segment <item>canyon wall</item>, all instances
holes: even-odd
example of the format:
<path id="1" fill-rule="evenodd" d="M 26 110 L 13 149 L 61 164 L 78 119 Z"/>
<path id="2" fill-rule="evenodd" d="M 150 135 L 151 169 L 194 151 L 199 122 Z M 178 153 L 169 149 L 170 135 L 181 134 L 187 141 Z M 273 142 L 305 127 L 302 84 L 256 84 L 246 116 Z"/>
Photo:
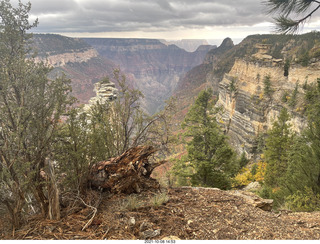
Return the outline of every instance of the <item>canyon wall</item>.
<path id="1" fill-rule="evenodd" d="M 290 123 L 293 130 L 299 133 L 306 126 L 306 122 L 304 114 L 304 91 L 303 86 L 308 83 L 314 83 L 320 76 L 320 60 L 315 60 L 305 67 L 294 62 L 290 67 L 286 76 L 284 74 L 284 61 L 281 59 L 275 59 L 271 56 L 261 55 L 253 55 L 250 57 L 236 59 L 232 69 L 223 78 L 219 85 L 219 99 L 216 105 L 222 107 L 224 112 L 222 116 L 223 125 L 226 133 L 230 138 L 232 144 L 239 153 L 245 152 L 250 159 L 256 156 L 259 139 L 267 130 L 271 128 L 273 123 L 277 118 L 282 108 L 286 108 L 291 115 L 291 119 Z M 270 80 L 272 92 L 268 95 L 264 92 L 266 76 Z M 296 88 L 296 98 L 293 94 Z"/>
<path id="2" fill-rule="evenodd" d="M 307 85 L 316 82 L 320 75 L 320 32 L 313 32 L 302 35 L 257 35 L 249 36 L 240 43 L 234 46 L 230 38 L 226 38 L 221 46 L 208 52 L 202 64 L 192 69 L 179 83 L 175 92 L 179 98 L 179 109 L 182 113 L 181 120 L 199 91 L 208 87 L 213 87 L 214 97 L 218 99 L 217 106 L 222 107 L 223 111 L 218 119 L 225 133 L 229 137 L 230 142 L 239 154 L 243 152 L 250 158 L 258 159 L 261 153 L 260 142 L 265 136 L 266 131 L 271 128 L 273 123 L 277 118 L 282 108 L 286 108 L 291 116 L 292 130 L 300 133 L 306 124 L 304 95 Z M 270 80 L 270 92 L 266 94 L 266 80 Z"/>
<path id="3" fill-rule="evenodd" d="M 195 52 L 188 52 L 174 45 L 166 45 L 155 39 L 127 39 L 105 38 L 84 38 L 85 41 L 97 50 L 100 55 L 116 63 L 122 71 L 126 73 L 133 81 L 136 88 L 143 92 L 145 98 L 144 103 L 147 111 L 152 114 L 160 110 L 164 104 L 164 101 L 170 98 L 179 81 L 180 77 L 195 66 L 201 64 L 207 52 L 214 47 L 208 45 L 199 47 Z"/>
<path id="4" fill-rule="evenodd" d="M 36 61 L 42 61 L 52 67 L 54 67 L 50 74 L 50 78 L 54 78 L 58 75 L 65 74 L 67 78 L 71 79 L 72 92 L 80 104 L 87 103 L 91 97 L 95 97 L 94 84 L 107 76 L 111 76 L 116 65 L 111 61 L 105 58 L 101 57 L 95 49 L 81 39 L 73 38 L 52 34 L 37 34 L 33 36 L 33 42 L 32 46 L 37 52 Z"/>

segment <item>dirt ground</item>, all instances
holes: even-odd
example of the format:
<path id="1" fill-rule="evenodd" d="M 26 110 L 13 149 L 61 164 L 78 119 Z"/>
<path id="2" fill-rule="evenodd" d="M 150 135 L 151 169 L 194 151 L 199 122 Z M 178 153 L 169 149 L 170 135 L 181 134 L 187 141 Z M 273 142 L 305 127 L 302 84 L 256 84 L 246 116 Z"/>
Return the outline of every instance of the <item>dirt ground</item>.
<path id="1" fill-rule="evenodd" d="M 164 239 L 162 238 L 189 240 L 197 239 L 202 240 L 272 240 L 277 239 L 320 240 L 320 212 L 304 213 L 292 213 L 288 211 L 274 212 L 267 212 L 248 204 L 242 197 L 233 195 L 228 192 L 209 188 L 168 188 L 165 193 L 168 198 L 166 203 L 159 206 L 149 200 L 158 194 L 150 192 L 132 196 L 103 194 L 98 210 L 91 224 L 83 230 L 83 228 L 93 216 L 92 208 L 84 208 L 63 218 L 59 221 L 45 220 L 35 217 L 28 222 L 21 230 L 8 234 L 0 233 L 0 239 L 27 239 L 31 240 L 42 239 L 68 240 L 93 239 L 103 240 L 154 239 Z M 132 204 L 128 204 L 131 198 Z"/>

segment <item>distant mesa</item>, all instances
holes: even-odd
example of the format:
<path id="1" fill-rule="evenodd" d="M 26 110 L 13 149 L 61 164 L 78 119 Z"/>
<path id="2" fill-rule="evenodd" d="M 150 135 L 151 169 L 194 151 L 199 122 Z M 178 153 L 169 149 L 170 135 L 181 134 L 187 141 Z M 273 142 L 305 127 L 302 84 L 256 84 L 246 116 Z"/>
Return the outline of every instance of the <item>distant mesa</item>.
<path id="1" fill-rule="evenodd" d="M 162 43 L 168 46 L 169 45 L 175 45 L 189 52 L 193 52 L 195 51 L 201 46 L 206 45 L 204 46 L 210 45 L 207 40 L 203 39 L 183 39 L 181 40 L 160 40 Z"/>

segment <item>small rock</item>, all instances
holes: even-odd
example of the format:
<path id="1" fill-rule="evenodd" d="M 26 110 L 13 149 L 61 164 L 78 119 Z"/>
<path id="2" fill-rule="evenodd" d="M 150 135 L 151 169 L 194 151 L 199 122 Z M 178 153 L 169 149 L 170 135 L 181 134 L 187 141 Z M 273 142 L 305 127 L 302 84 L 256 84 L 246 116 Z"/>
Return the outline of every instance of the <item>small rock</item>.
<path id="1" fill-rule="evenodd" d="M 152 229 L 148 230 L 147 230 L 141 233 L 140 236 L 143 238 L 141 239 L 146 239 L 155 237 L 160 235 L 161 231 L 160 229 L 154 230 L 150 230 Z"/>
<path id="2" fill-rule="evenodd" d="M 134 226 L 136 222 L 134 217 L 130 217 L 129 222 L 129 226 Z"/>
<path id="3" fill-rule="evenodd" d="M 242 189 L 245 191 L 255 191 L 260 189 L 261 187 L 260 183 L 258 182 L 251 182 L 251 183 L 247 185 L 247 186 Z"/>

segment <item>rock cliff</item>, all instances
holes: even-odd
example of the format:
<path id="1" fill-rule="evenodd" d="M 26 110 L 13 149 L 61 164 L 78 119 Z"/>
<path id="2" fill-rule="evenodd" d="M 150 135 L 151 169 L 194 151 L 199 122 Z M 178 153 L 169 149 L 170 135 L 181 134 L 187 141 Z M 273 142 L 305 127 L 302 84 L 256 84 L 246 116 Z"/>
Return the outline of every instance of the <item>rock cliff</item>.
<path id="1" fill-rule="evenodd" d="M 188 93 L 189 101 L 185 98 L 181 110 L 186 110 L 195 94 L 189 91 L 198 91 L 208 86 L 213 87 L 214 93 L 218 98 L 217 106 L 221 106 L 224 111 L 219 119 L 225 132 L 236 150 L 240 153 L 245 152 L 251 159 L 259 156 L 258 144 L 259 140 L 272 125 L 273 121 L 277 118 L 282 108 L 287 108 L 291 116 L 292 130 L 299 132 L 305 127 L 305 117 L 304 113 L 305 107 L 303 100 L 306 85 L 315 82 L 320 76 L 320 33 L 313 32 L 302 35 L 256 35 L 247 37 L 239 44 L 235 46 L 228 37 L 220 47 L 210 51 L 202 64 L 194 68 L 180 81 L 176 94 L 184 95 Z M 266 78 L 270 83 L 270 89 L 269 94 L 266 93 Z"/>
<path id="2" fill-rule="evenodd" d="M 109 76 L 113 73 L 113 69 L 117 67 L 113 62 L 100 56 L 97 51 L 81 39 L 73 38 L 52 34 L 36 34 L 33 38 L 33 47 L 37 52 L 36 61 L 42 61 L 48 64 L 54 68 L 50 75 L 53 78 L 62 73 L 64 73 L 67 77 L 71 79 L 72 90 L 73 95 L 78 99 L 79 103 L 87 103 L 90 98 L 95 96 L 94 88 L 94 84 L 107 76 Z"/>
<path id="3" fill-rule="evenodd" d="M 112 61 L 120 66 L 121 70 L 128 74 L 134 81 L 135 87 L 142 91 L 145 97 L 145 106 L 147 111 L 151 114 L 159 110 L 163 105 L 165 100 L 171 96 L 178 83 L 180 76 L 184 74 L 192 68 L 202 63 L 207 52 L 213 47 L 208 45 L 199 47 L 196 52 L 190 53 L 174 45 L 166 45 L 155 39 L 123 39 L 101 38 L 85 38 L 84 40 L 98 51 L 100 55 Z"/>
<path id="4" fill-rule="evenodd" d="M 229 136 L 231 142 L 239 153 L 244 152 L 251 158 L 256 156 L 259 137 L 272 127 L 272 123 L 276 120 L 282 108 L 287 108 L 291 115 L 291 123 L 293 131 L 300 132 L 305 126 L 304 106 L 303 101 L 304 91 L 303 87 L 308 83 L 314 83 L 320 76 L 320 62 L 319 58 L 311 58 L 307 65 L 302 65 L 297 58 L 293 58 L 288 54 L 287 45 L 281 50 L 284 57 L 291 60 L 286 69 L 286 59 L 276 58 L 271 54 L 271 45 L 260 43 L 255 44 L 255 53 L 240 57 L 237 57 L 230 71 L 224 75 L 219 85 L 219 99 L 216 105 L 224 107 L 222 119 L 225 131 Z M 270 94 L 266 93 L 266 79 L 270 80 L 271 90 Z"/>

